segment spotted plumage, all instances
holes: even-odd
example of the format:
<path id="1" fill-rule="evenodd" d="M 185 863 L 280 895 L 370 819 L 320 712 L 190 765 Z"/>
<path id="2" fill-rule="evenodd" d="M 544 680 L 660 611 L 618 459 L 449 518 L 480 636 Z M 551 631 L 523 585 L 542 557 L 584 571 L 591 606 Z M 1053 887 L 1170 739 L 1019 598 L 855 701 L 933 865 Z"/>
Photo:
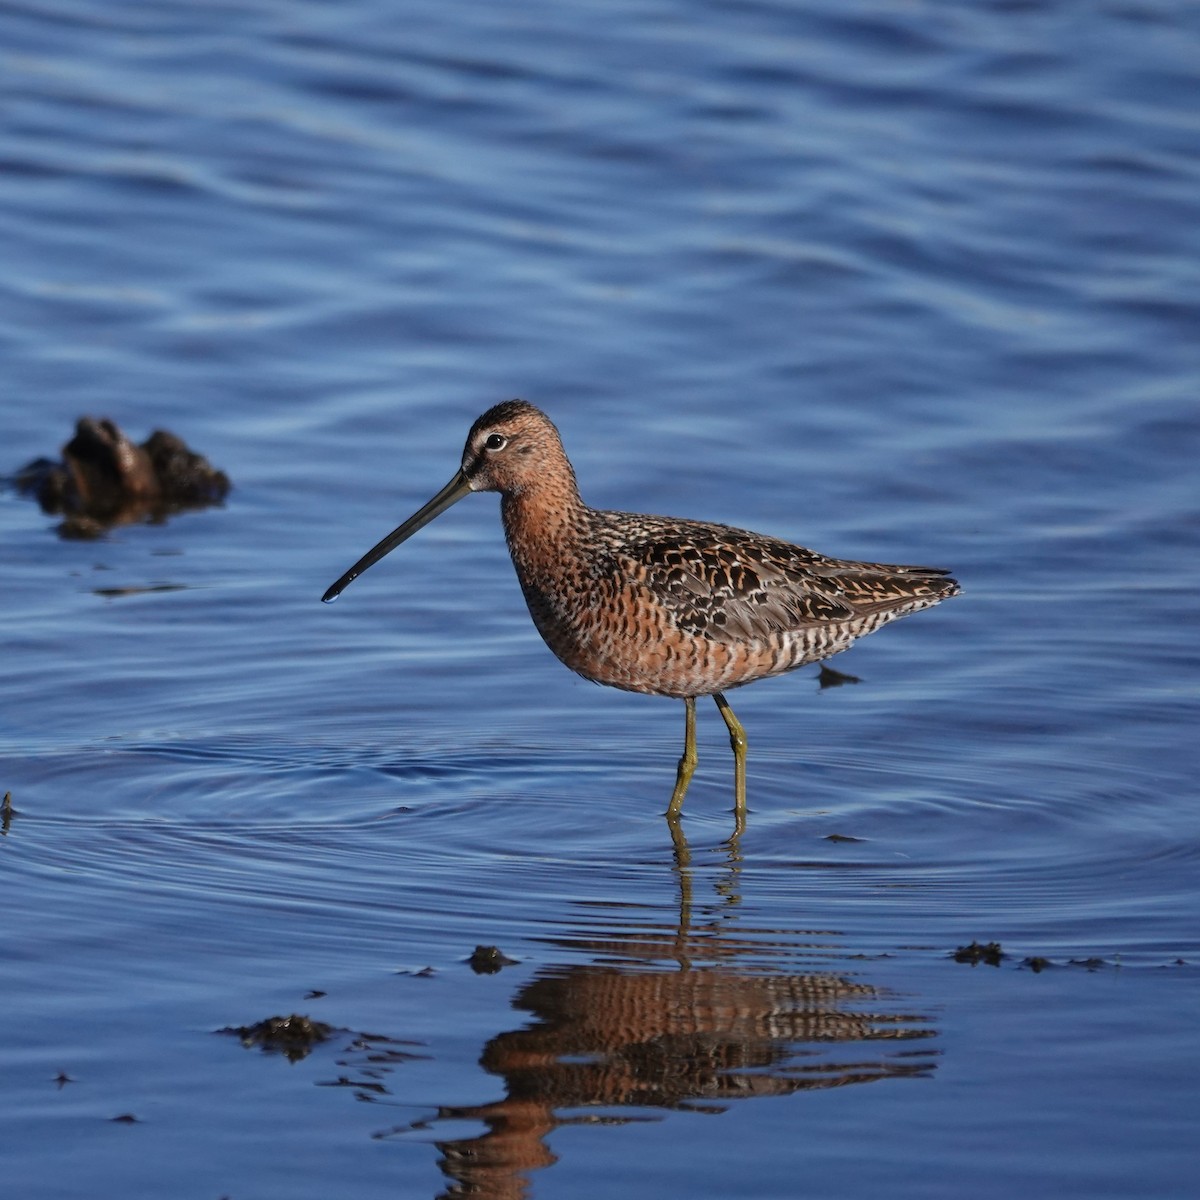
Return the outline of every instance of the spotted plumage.
<path id="1" fill-rule="evenodd" d="M 631 691 L 681 698 L 687 705 L 687 739 L 668 813 L 676 817 L 695 763 L 694 704 L 696 696 L 713 695 L 728 726 L 735 751 L 737 812 L 744 810 L 744 733 L 721 693 L 829 657 L 892 620 L 958 594 L 958 584 L 940 569 L 834 559 L 777 539 L 718 524 L 588 508 L 580 498 L 574 473 L 554 426 L 540 410 L 520 400 L 494 406 L 477 420 L 468 435 L 459 472 L 437 496 L 360 560 L 323 597 L 330 600 L 363 571 L 471 490 L 501 493 L 501 514 L 510 554 L 534 623 L 551 650 L 570 668 L 590 680 Z"/>

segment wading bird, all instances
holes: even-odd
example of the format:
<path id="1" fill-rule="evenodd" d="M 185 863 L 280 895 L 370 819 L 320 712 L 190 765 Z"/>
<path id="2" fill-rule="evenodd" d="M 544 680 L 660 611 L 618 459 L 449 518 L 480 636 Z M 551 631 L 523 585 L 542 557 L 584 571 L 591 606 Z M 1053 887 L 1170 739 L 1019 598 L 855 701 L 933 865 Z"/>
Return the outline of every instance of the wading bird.
<path id="1" fill-rule="evenodd" d="M 515 399 L 492 407 L 474 422 L 466 441 L 460 468 L 440 492 L 350 568 L 322 597 L 331 602 L 360 574 L 471 491 L 499 491 L 505 539 L 534 624 L 549 647 L 565 665 L 589 680 L 630 691 L 677 698 L 685 702 L 685 744 L 666 816 L 675 823 L 696 764 L 695 699 L 712 695 L 729 731 L 735 761 L 735 812 L 739 831 L 744 824 L 746 737 L 723 692 L 827 658 L 887 623 L 958 594 L 959 586 L 943 569 L 833 559 L 778 539 L 718 524 L 589 508 L 580 497 L 574 473 L 554 424 L 535 406 Z"/>

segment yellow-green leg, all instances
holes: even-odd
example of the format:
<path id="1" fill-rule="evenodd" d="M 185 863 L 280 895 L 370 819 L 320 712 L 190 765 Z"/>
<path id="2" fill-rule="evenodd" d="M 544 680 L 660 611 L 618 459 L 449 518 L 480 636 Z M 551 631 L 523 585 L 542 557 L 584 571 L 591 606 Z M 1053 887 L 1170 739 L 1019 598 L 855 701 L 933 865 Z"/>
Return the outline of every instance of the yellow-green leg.
<path id="1" fill-rule="evenodd" d="M 678 822 L 683 800 L 697 763 L 697 757 L 695 737 L 695 699 L 688 696 L 685 700 L 685 744 L 683 753 L 678 764 L 676 782 L 666 815 L 669 821 Z"/>
<path id="2" fill-rule="evenodd" d="M 713 692 L 713 698 L 728 728 L 735 762 L 735 803 L 734 810 L 739 830 L 744 823 L 746 808 L 746 757 L 747 741 L 744 729 L 722 694 Z"/>

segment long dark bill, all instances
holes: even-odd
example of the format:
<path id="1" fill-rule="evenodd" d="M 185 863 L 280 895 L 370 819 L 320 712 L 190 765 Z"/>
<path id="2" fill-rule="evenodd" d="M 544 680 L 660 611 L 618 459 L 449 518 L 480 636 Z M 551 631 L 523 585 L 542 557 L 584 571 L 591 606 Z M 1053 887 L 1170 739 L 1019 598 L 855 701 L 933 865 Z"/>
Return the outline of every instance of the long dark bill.
<path id="1" fill-rule="evenodd" d="M 351 582 L 395 548 L 471 491 L 469 481 L 460 470 L 432 499 L 362 557 L 323 594 L 322 602 L 333 602 Z"/>

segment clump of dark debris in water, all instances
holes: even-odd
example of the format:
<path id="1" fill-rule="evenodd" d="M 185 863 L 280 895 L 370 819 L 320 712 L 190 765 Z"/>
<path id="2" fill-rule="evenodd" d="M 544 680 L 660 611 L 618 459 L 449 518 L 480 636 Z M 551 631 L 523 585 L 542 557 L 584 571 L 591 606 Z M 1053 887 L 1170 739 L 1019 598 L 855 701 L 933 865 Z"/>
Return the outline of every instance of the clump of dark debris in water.
<path id="1" fill-rule="evenodd" d="M 507 956 L 497 947 L 493 945 L 477 945 L 467 961 L 473 971 L 477 974 L 494 974 L 499 972 L 503 967 L 516 965 L 517 961 Z"/>
<path id="2" fill-rule="evenodd" d="M 823 662 L 819 664 L 818 685 L 820 689 L 842 686 L 861 682 L 861 678 L 832 668 Z"/>
<path id="3" fill-rule="evenodd" d="M 275 1016 L 248 1026 L 228 1027 L 218 1031 L 238 1036 L 246 1048 L 258 1046 L 265 1052 L 282 1054 L 294 1063 L 306 1057 L 315 1046 L 325 1041 L 335 1031 L 334 1027 L 300 1014 L 293 1014 L 287 1017 Z"/>
<path id="4" fill-rule="evenodd" d="M 975 966 L 981 963 L 997 968 L 1006 956 L 1000 943 L 994 941 L 984 944 L 973 941 L 969 945 L 958 947 L 952 956 L 955 962 L 966 963 Z"/>
<path id="5" fill-rule="evenodd" d="M 160 522 L 177 513 L 222 503 L 231 488 L 229 477 L 173 434 L 159 429 L 138 446 L 111 419 L 83 417 L 77 423 L 74 437 L 62 448 L 62 461 L 40 458 L 21 467 L 13 481 L 18 492 L 35 498 L 45 513 L 64 516 L 58 531 L 63 538 L 96 538 L 115 526 L 145 521 Z"/>

